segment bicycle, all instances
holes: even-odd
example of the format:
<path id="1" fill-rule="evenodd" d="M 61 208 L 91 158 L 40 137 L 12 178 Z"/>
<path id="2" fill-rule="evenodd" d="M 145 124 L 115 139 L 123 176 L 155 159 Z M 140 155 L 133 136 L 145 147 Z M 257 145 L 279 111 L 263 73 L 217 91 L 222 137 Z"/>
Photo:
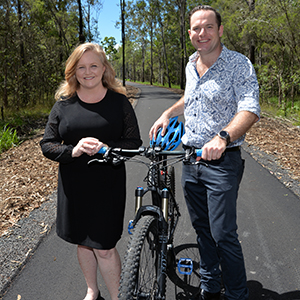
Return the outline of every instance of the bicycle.
<path id="1" fill-rule="evenodd" d="M 93 159 L 89 163 L 97 162 L 117 164 L 130 160 L 148 165 L 148 172 L 145 180 L 147 184 L 147 188 L 137 187 L 135 194 L 135 218 L 128 226 L 128 231 L 132 234 L 129 242 L 122 269 L 119 293 L 119 299 L 127 300 L 138 299 L 150 299 L 161 300 L 165 299 L 167 275 L 174 284 L 180 287 L 191 297 L 199 292 L 200 281 L 199 268 L 199 253 L 195 244 L 189 244 L 186 249 L 190 251 L 193 247 L 196 251 L 192 257 L 184 255 L 180 258 L 176 258 L 176 253 L 186 250 L 173 246 L 174 234 L 180 215 L 179 207 L 175 198 L 175 175 L 174 164 L 182 161 L 186 163 L 202 163 L 200 162 L 191 162 L 191 157 L 201 156 L 201 149 L 188 149 L 184 151 L 171 151 L 163 150 L 159 147 L 142 147 L 137 150 L 132 150 L 117 148 L 103 148 L 99 150 L 103 155 L 103 159 Z M 152 205 L 143 205 L 143 198 L 147 192 L 151 192 Z M 142 156 L 150 160 L 150 163 L 146 163 L 142 160 L 135 157 Z"/>

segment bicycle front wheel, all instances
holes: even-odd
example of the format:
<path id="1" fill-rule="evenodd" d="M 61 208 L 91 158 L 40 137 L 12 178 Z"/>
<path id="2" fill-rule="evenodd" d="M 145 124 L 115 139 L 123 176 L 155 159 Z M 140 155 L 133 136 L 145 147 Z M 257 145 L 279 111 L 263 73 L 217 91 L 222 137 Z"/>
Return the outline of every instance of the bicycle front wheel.
<path id="1" fill-rule="evenodd" d="M 144 216 L 137 222 L 130 240 L 124 262 L 121 275 L 119 299 L 128 300 L 137 299 L 156 299 L 156 295 L 158 294 L 157 275 L 158 245 L 158 228 L 157 219 L 152 216 Z"/>

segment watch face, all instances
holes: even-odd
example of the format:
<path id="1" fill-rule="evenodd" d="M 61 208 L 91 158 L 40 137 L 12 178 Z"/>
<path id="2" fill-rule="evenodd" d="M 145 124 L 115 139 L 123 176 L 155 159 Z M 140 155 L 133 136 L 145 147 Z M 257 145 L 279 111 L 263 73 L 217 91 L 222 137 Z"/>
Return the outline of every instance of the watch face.
<path id="1" fill-rule="evenodd" d="M 221 137 L 226 138 L 228 134 L 226 131 L 220 131 L 220 133 L 219 133 Z"/>

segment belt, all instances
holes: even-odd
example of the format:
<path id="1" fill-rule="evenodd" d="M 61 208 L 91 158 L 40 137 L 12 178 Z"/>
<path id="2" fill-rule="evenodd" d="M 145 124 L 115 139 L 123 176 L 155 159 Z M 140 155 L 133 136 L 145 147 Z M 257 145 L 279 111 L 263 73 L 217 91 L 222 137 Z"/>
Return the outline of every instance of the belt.
<path id="1" fill-rule="evenodd" d="M 236 147 L 226 148 L 225 152 L 231 152 L 240 151 L 240 146 L 234 146 Z"/>
<path id="2" fill-rule="evenodd" d="M 240 146 L 236 146 L 234 147 L 226 148 L 225 152 L 233 152 L 240 151 Z M 185 145 L 182 146 L 184 150 L 188 149 L 192 149 L 193 147 Z"/>

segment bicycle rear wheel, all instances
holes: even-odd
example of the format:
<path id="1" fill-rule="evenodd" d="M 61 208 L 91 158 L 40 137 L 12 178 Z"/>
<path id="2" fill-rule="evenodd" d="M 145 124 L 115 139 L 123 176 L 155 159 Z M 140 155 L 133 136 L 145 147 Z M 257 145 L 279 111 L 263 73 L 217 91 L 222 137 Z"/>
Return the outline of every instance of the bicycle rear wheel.
<path id="1" fill-rule="evenodd" d="M 174 265 L 170 265 L 168 271 L 168 275 L 170 279 L 175 285 L 183 290 L 187 296 L 192 297 L 199 294 L 201 277 L 200 274 L 200 256 L 198 246 L 197 244 L 183 244 L 178 246 L 173 249 L 175 257 Z M 179 271 L 178 264 L 181 259 L 189 259 L 192 263 L 192 268 L 188 267 L 185 269 L 184 267 L 180 268 L 181 272 Z M 193 271 L 188 275 L 188 271 Z"/>
<path id="2" fill-rule="evenodd" d="M 127 300 L 138 299 L 136 300 L 143 299 L 143 300 L 150 299 L 156 299 L 156 295 L 158 294 L 157 277 L 158 235 L 158 226 L 156 218 L 152 216 L 144 216 L 137 222 L 130 240 L 124 262 L 121 275 L 119 299 Z"/>

